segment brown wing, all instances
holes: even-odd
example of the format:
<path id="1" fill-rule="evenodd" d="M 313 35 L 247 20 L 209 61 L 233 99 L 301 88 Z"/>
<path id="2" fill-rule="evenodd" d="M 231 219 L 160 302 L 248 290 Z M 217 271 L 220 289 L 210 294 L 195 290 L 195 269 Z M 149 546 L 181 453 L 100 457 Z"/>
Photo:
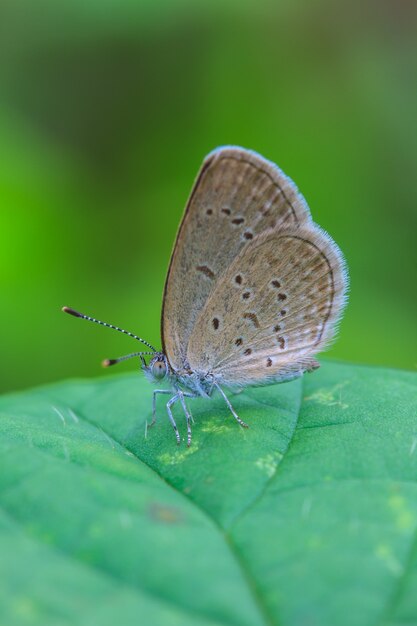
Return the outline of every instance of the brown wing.
<path id="1" fill-rule="evenodd" d="M 314 362 L 312 357 L 326 346 L 332 338 L 344 307 L 347 279 L 343 258 L 340 251 L 331 238 L 313 224 L 285 231 L 270 230 L 258 236 L 243 249 L 219 280 L 197 319 L 188 347 L 187 358 L 192 369 L 202 373 L 212 372 L 223 384 L 258 384 L 291 378 L 309 368 Z"/>
<path id="2" fill-rule="evenodd" d="M 161 326 L 163 348 L 172 367 L 177 371 L 187 366 L 187 347 L 197 319 L 215 285 L 236 256 L 255 236 L 269 228 L 278 229 L 296 227 L 311 221 L 308 206 L 294 184 L 279 168 L 256 153 L 237 147 L 226 147 L 215 150 L 206 157 L 193 188 L 177 237 L 165 285 Z"/>

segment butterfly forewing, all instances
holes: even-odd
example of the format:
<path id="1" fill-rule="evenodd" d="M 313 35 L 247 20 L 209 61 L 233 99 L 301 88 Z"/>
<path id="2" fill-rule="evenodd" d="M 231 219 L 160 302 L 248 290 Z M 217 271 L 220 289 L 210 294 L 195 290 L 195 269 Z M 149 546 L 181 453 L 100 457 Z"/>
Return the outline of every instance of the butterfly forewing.
<path id="1" fill-rule="evenodd" d="M 312 357 L 326 345 L 332 337 L 343 308 L 346 283 L 344 264 L 340 251 L 327 234 L 313 224 L 301 228 L 268 230 L 254 238 L 233 261 L 218 282 L 197 319 L 188 347 L 187 358 L 192 370 L 204 373 L 211 372 L 225 384 L 260 384 L 270 381 L 287 379 L 308 369 L 313 363 Z"/>
<path id="2" fill-rule="evenodd" d="M 196 321 L 214 288 L 218 288 L 220 278 L 241 251 L 261 233 L 269 229 L 289 229 L 311 223 L 310 213 L 303 198 L 294 185 L 275 165 L 253 152 L 236 147 L 227 147 L 216 150 L 205 159 L 191 194 L 179 231 L 173 253 L 165 287 L 162 318 L 162 338 L 164 350 L 174 370 L 188 369 L 187 347 L 190 340 L 195 344 Z"/>

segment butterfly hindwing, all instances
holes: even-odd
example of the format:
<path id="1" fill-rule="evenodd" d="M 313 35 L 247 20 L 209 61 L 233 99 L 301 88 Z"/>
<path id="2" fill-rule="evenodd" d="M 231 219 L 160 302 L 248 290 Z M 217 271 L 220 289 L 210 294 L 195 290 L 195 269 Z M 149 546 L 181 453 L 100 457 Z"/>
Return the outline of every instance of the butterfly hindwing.
<path id="1" fill-rule="evenodd" d="M 231 385 L 259 384 L 286 379 L 302 373 L 314 364 L 312 357 L 326 346 L 333 336 L 344 306 L 346 285 L 346 277 L 342 255 L 333 240 L 314 224 L 298 228 L 267 230 L 248 244 L 233 261 L 217 283 L 196 321 L 188 347 L 187 358 L 193 371 L 213 373 L 218 381 Z"/>

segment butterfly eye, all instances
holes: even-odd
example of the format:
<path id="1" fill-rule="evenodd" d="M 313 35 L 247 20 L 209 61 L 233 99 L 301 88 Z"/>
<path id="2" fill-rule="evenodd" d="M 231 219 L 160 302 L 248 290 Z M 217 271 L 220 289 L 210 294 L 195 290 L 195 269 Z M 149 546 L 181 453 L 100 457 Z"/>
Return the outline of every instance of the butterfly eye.
<path id="1" fill-rule="evenodd" d="M 152 370 L 152 374 L 155 378 L 160 380 L 160 379 L 164 378 L 167 372 L 167 369 L 165 361 L 161 360 L 156 360 L 151 364 Z"/>

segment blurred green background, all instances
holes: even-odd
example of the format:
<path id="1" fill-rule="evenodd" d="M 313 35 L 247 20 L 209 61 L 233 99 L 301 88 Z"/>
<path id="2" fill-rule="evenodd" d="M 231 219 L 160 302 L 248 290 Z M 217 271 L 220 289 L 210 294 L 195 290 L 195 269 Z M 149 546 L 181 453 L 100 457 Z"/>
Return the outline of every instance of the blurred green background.
<path id="1" fill-rule="evenodd" d="M 351 279 L 350 301 L 337 342 L 328 355 L 352 361 L 415 368 L 417 364 L 415 291 L 417 194 L 417 14 L 415 1 L 367 0 L 360 3 L 325 1 L 267 1 L 107 0 L 2 0 L 0 9 L 0 259 L 1 389 L 8 390 L 71 376 L 92 376 L 100 373 L 99 360 L 132 351 L 138 346 L 127 338 L 63 315 L 59 308 L 65 304 L 138 333 L 159 346 L 159 322 L 161 295 L 172 243 L 192 182 L 206 152 L 226 142 L 254 149 L 274 161 L 296 182 L 311 207 L 314 219 L 333 236 L 347 256 Z M 121 364 L 120 369 L 135 368 L 135 364 Z"/>

